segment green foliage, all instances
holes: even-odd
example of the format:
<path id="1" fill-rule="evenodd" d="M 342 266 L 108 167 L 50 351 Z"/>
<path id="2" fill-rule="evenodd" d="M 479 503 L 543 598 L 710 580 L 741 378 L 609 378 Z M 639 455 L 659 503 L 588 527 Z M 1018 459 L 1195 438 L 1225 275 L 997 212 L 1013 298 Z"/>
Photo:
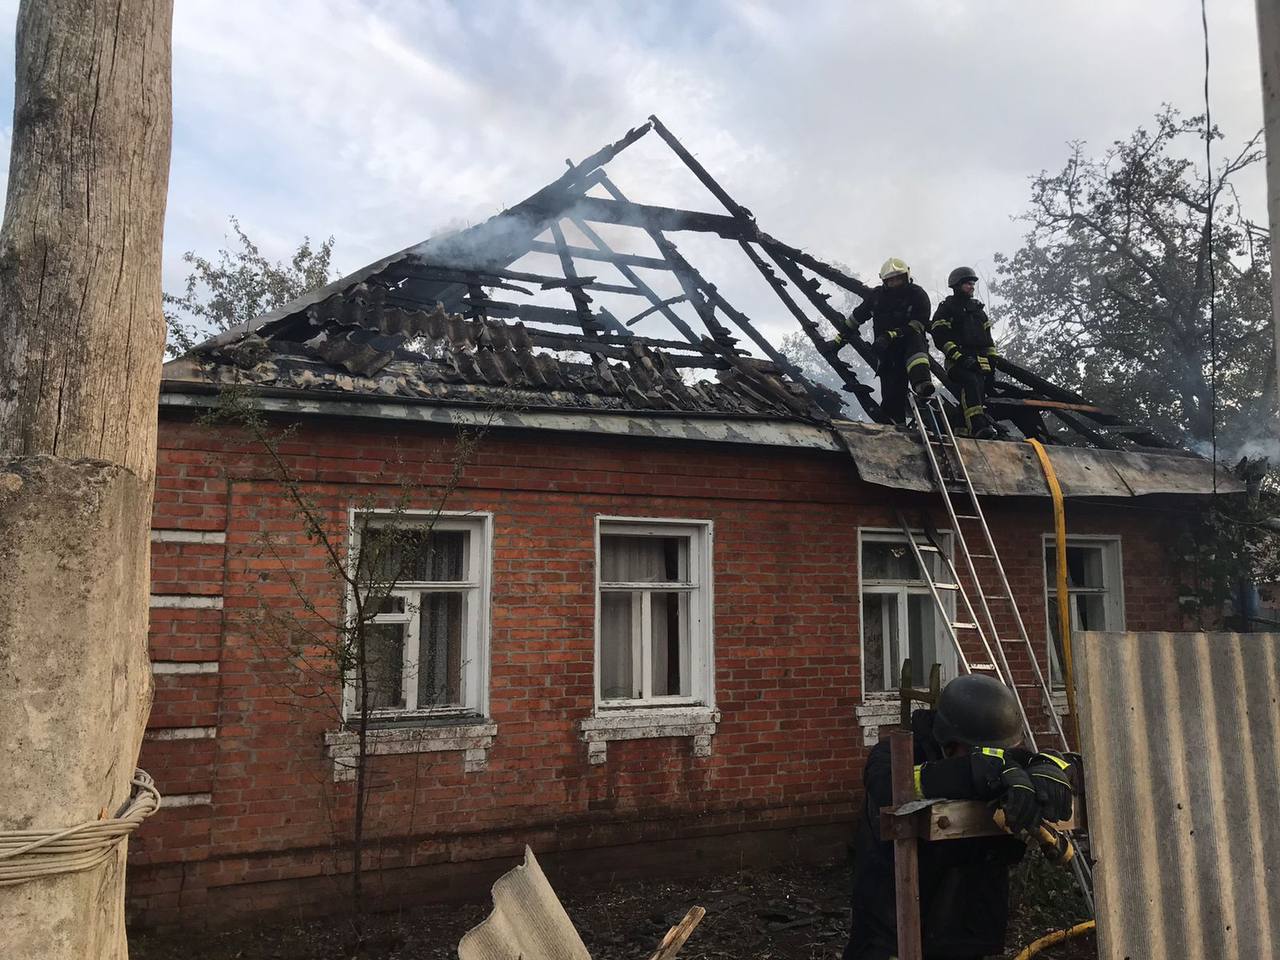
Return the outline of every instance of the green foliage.
<path id="1" fill-rule="evenodd" d="M 202 339 L 247 322 L 329 282 L 333 274 L 331 258 L 335 241 L 332 236 L 315 246 L 305 236 L 287 263 L 269 260 L 245 233 L 235 216 L 228 219 L 236 239 L 230 249 L 220 249 L 212 261 L 189 250 L 183 256 L 183 262 L 191 266 L 182 295 L 164 293 L 165 315 L 169 330 L 168 354 L 171 358 L 186 353 Z"/>
<path id="2" fill-rule="evenodd" d="M 993 286 L 1009 329 L 1008 355 L 1058 382 L 1172 436 L 1193 443 L 1209 440 L 1212 422 L 1209 337 L 1210 261 L 1216 273 L 1216 321 L 1219 349 L 1217 392 L 1219 444 L 1241 443 L 1275 424 L 1276 393 L 1267 233 L 1242 215 L 1232 179 L 1264 157 L 1258 133 L 1208 178 L 1190 157 L 1202 155 L 1204 138 L 1223 139 L 1216 127 L 1206 132 L 1204 117 L 1184 118 L 1167 106 L 1154 121 L 1095 157 L 1087 156 L 1082 143 L 1074 143 L 1064 169 L 1032 178 L 1030 210 L 1021 218 L 1031 225 L 1022 249 L 1012 255 L 996 255 L 997 279 Z"/>

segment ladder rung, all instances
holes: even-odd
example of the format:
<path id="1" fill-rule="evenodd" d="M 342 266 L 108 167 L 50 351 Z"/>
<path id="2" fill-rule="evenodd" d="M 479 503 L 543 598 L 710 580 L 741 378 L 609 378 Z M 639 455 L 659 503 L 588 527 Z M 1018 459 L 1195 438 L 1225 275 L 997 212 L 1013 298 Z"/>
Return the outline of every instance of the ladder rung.
<path id="1" fill-rule="evenodd" d="M 981 594 L 982 599 L 987 600 L 998 600 L 1004 602 L 1012 602 L 1010 597 L 1004 594 L 994 595 L 990 595 L 983 593 L 985 594 Z"/>
<path id="2" fill-rule="evenodd" d="M 916 545 L 919 550 L 925 552 L 932 552 L 936 553 L 940 552 L 937 547 L 936 547 L 931 544 L 921 544 L 917 543 Z"/>
<path id="3" fill-rule="evenodd" d="M 944 590 L 959 590 L 959 584 L 953 583 L 934 583 L 935 589 Z"/>
<path id="4" fill-rule="evenodd" d="M 975 521 L 981 519 L 979 516 L 973 515 L 968 515 L 956 514 L 954 519 L 961 520 L 973 520 Z"/>
<path id="5" fill-rule="evenodd" d="M 969 669 L 972 671 L 980 670 L 989 671 L 996 671 L 996 664 L 992 663 L 974 663 L 969 665 Z"/>
<path id="6" fill-rule="evenodd" d="M 973 559 L 996 559 L 994 555 L 990 554 L 976 553 L 970 553 L 969 556 Z"/>
<path id="7" fill-rule="evenodd" d="M 953 629 L 976 629 L 978 625 L 973 622 L 952 622 L 951 625 Z"/>

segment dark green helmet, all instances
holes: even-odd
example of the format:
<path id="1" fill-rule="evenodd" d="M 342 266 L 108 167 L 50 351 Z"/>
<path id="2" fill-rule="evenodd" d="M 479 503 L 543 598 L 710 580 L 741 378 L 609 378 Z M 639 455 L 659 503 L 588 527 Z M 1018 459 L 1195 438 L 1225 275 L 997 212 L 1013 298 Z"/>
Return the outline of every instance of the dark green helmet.
<path id="1" fill-rule="evenodd" d="M 948 286 L 954 289 L 961 284 L 967 281 L 972 281 L 977 282 L 979 278 L 976 273 L 971 267 L 963 266 L 952 270 L 948 278 Z"/>
<path id="2" fill-rule="evenodd" d="M 971 746 L 1012 747 L 1022 740 L 1022 724 L 1016 698 L 1012 690 L 996 679 L 978 674 L 970 674 L 953 679 L 942 691 L 936 707 L 933 730 L 934 737 L 940 744 L 963 743 Z"/>

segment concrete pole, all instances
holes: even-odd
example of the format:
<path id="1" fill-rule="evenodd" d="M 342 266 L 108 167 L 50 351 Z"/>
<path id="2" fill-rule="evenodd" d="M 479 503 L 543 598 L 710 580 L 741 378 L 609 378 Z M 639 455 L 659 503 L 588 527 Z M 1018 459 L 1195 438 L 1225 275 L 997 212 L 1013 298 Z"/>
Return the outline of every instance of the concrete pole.
<path id="1" fill-rule="evenodd" d="M 1262 86 L 1267 155 L 1268 211 L 1271 228 L 1271 247 L 1273 322 L 1276 350 L 1277 378 L 1276 383 L 1280 386 L 1280 0 L 1256 0 L 1262 76 Z"/>

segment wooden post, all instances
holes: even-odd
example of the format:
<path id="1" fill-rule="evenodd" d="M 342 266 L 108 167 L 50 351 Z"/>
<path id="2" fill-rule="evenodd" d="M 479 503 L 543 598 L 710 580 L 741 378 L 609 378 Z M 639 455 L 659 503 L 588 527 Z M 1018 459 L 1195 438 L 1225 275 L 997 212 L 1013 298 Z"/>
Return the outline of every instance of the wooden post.
<path id="1" fill-rule="evenodd" d="M 898 960 L 922 960 L 922 947 L 919 896 L 919 881 L 917 839 L 913 837 L 894 839 L 895 888 L 898 947 Z M 890 734 L 892 791 L 892 801 L 895 809 L 915 799 L 913 780 L 914 755 L 913 736 L 909 730 L 894 729 Z"/>

